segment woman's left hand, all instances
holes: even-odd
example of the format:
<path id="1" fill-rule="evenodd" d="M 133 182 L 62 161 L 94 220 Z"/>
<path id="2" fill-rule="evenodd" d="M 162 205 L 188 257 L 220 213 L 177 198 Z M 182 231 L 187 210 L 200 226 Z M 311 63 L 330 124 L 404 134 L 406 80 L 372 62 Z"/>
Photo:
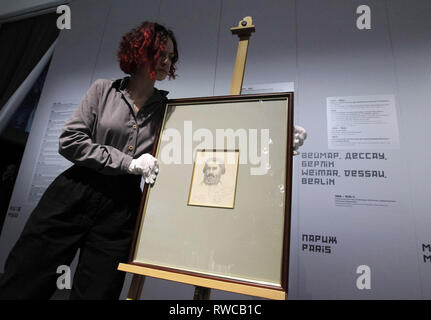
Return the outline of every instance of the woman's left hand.
<path id="1" fill-rule="evenodd" d="M 302 146 L 304 142 L 304 141 L 307 137 L 307 133 L 305 129 L 304 128 L 300 126 L 294 125 L 293 147 L 293 155 L 298 155 L 300 154 L 298 150 L 300 146 Z"/>

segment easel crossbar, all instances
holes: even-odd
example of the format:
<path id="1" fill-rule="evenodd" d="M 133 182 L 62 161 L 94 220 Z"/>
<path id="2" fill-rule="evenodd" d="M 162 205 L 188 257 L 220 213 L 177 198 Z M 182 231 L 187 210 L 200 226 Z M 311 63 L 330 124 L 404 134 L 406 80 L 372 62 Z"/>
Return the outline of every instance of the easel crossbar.
<path id="1" fill-rule="evenodd" d="M 260 287 L 249 285 L 206 278 L 162 270 L 129 264 L 119 263 L 118 270 L 135 274 L 167 280 L 214 289 L 228 291 L 241 294 L 276 300 L 286 300 L 286 291 Z"/>

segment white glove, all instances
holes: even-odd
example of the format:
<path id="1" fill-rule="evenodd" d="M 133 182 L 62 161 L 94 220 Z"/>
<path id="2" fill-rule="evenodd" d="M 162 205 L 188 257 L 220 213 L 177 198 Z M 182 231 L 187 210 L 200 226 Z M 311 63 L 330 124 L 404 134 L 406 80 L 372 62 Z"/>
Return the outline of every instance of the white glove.
<path id="1" fill-rule="evenodd" d="M 294 126 L 293 148 L 293 155 L 297 155 L 301 154 L 296 150 L 300 149 L 298 148 L 303 145 L 304 141 L 307 137 L 307 133 L 305 129 L 302 127 L 295 125 Z"/>
<path id="2" fill-rule="evenodd" d="M 133 159 L 128 169 L 129 173 L 137 175 L 142 175 L 144 179 L 146 184 L 153 184 L 156 178 L 159 171 L 158 163 L 156 158 L 151 155 L 147 153 L 142 155 L 137 159 Z"/>

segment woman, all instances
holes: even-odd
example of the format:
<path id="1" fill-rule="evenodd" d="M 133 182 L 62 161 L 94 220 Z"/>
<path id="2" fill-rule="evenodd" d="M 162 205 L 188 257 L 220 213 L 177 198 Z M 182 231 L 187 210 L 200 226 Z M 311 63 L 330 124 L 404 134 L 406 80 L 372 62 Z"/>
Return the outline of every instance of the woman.
<path id="1" fill-rule="evenodd" d="M 0 280 L 0 299 L 49 299 L 57 287 L 57 268 L 62 265 L 69 266 L 79 248 L 79 261 L 72 284 L 71 299 L 118 299 L 122 289 L 125 273 L 117 271 L 118 263 L 127 261 L 141 196 L 140 182 L 142 175 L 147 183 L 153 184 L 158 171 L 157 160 L 150 155 L 154 141 L 154 135 L 162 119 L 167 92 L 155 88 L 154 83 L 168 77 L 175 78 L 175 64 L 178 58 L 177 44 L 173 32 L 156 23 L 145 22 L 123 36 L 118 53 L 119 67 L 131 77 L 115 80 L 98 80 L 93 83 L 75 112 L 65 126 L 60 138 L 60 154 L 75 164 L 59 176 L 48 188 L 30 217 L 21 236 L 12 250 L 6 263 L 4 276 Z"/>

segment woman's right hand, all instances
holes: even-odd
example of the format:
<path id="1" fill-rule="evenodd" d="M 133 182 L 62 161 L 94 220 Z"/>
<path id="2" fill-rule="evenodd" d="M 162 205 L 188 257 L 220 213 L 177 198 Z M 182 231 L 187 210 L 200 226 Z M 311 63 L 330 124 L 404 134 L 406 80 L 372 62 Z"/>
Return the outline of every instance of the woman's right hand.
<path id="1" fill-rule="evenodd" d="M 132 174 L 141 175 L 144 177 L 145 183 L 150 184 L 154 184 L 156 178 L 159 170 L 157 159 L 150 154 L 148 153 L 142 155 L 138 158 L 132 160 L 128 170 Z"/>

